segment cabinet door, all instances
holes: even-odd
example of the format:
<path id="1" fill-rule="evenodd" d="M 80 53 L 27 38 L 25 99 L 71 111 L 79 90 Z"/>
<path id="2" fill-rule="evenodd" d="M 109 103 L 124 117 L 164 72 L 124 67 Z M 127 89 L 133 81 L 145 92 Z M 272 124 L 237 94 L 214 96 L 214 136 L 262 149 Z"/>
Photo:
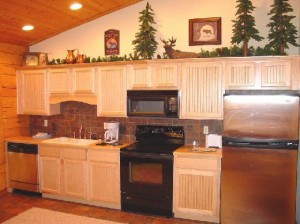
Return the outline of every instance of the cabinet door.
<path id="1" fill-rule="evenodd" d="M 71 92 L 71 84 L 70 69 L 49 69 L 48 72 L 49 76 L 48 74 L 49 91 L 50 95 L 59 94 L 70 94 Z"/>
<path id="2" fill-rule="evenodd" d="M 98 93 L 97 114 L 98 116 L 119 117 L 126 117 L 126 66 L 120 66 L 118 67 L 113 67 L 99 68 L 99 73 L 97 76 Z"/>
<path id="3" fill-rule="evenodd" d="M 60 178 L 61 166 L 61 162 L 59 158 L 47 157 L 40 157 L 39 162 L 39 169 L 40 185 L 40 189 L 41 193 L 57 194 L 61 194 L 61 193 L 60 184 L 61 186 Z"/>
<path id="4" fill-rule="evenodd" d="M 152 85 L 154 88 L 163 89 L 178 89 L 179 85 L 178 68 L 178 64 L 176 63 L 164 63 L 162 64 L 155 64 L 151 65 L 152 69 L 152 75 L 151 73 L 152 79 Z"/>
<path id="5" fill-rule="evenodd" d="M 222 115 L 223 111 L 222 107 L 223 97 L 222 70 L 222 63 L 216 63 L 202 62 L 200 63 L 187 63 L 182 66 L 182 81 L 181 88 L 182 92 L 181 97 L 181 114 L 180 118 L 191 119 L 222 119 Z"/>
<path id="6" fill-rule="evenodd" d="M 75 94 L 95 94 L 95 68 L 75 68 L 74 70 L 73 68 L 74 87 L 73 91 L 74 91 Z"/>
<path id="7" fill-rule="evenodd" d="M 226 85 L 225 89 L 254 89 L 258 84 L 259 86 L 259 81 L 257 84 L 256 75 L 256 66 L 255 62 L 230 62 L 226 63 L 226 74 L 225 81 Z"/>
<path id="8" fill-rule="evenodd" d="M 17 77 L 18 81 L 18 113 L 24 114 L 41 115 L 47 115 L 48 105 L 47 95 L 46 76 L 46 70 L 35 70 L 31 71 L 29 70 L 27 71 L 22 71 L 18 72 Z"/>
<path id="9" fill-rule="evenodd" d="M 120 176 L 119 165 L 115 163 L 97 162 L 89 162 L 89 189 L 90 197 L 89 195 L 90 200 L 102 202 L 106 203 L 115 204 L 120 208 Z"/>
<path id="10" fill-rule="evenodd" d="M 86 198 L 86 186 L 87 182 L 86 173 L 86 161 L 78 160 L 63 159 L 63 189 L 63 194 L 67 196 L 81 198 Z"/>
<path id="11" fill-rule="evenodd" d="M 219 211 L 218 176 L 216 172 L 208 171 L 195 170 L 185 169 L 175 169 L 174 194 L 174 209 L 175 217 L 187 218 L 192 219 L 205 221 L 212 222 L 219 222 Z"/>
<path id="12" fill-rule="evenodd" d="M 265 62 L 261 63 L 261 86 L 262 88 L 266 87 L 273 88 L 278 89 L 276 88 L 285 89 L 290 89 L 291 87 L 291 68 L 290 61 L 275 61 L 271 62 Z"/>
<path id="13" fill-rule="evenodd" d="M 144 64 L 140 65 L 132 65 L 128 66 L 128 84 L 127 88 L 130 89 L 146 89 L 151 88 L 152 84 L 151 75 L 151 67 L 147 64 Z"/>

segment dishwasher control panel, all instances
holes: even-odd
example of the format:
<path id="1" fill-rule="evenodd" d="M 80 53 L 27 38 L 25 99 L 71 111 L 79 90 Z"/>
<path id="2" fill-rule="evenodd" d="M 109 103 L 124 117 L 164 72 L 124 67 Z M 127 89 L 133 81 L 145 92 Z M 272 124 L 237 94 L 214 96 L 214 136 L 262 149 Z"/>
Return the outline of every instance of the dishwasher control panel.
<path id="1" fill-rule="evenodd" d="M 8 142 L 7 145 L 8 152 L 24 153 L 31 154 L 38 154 L 38 145 L 34 144 L 17 143 L 13 142 Z"/>

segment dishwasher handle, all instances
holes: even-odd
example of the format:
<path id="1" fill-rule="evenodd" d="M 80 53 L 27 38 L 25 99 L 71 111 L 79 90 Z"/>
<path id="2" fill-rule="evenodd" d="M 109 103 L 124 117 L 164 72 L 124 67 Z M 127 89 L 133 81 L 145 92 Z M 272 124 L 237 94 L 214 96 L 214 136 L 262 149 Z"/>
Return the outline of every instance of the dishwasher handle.
<path id="1" fill-rule="evenodd" d="M 38 154 L 38 145 L 34 144 L 17 143 L 13 142 L 8 142 L 7 144 L 7 148 L 8 152 L 22 153 L 31 154 Z"/>

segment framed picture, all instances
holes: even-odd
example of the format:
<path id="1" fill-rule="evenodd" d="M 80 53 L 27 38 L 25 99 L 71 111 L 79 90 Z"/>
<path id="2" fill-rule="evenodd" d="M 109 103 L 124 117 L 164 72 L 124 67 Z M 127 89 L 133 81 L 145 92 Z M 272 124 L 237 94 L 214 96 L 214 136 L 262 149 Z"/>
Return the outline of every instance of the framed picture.
<path id="1" fill-rule="evenodd" d="M 48 60 L 47 53 L 35 52 L 31 52 L 24 54 L 23 65 L 27 66 L 31 66 L 46 65 L 48 64 Z"/>
<path id="2" fill-rule="evenodd" d="M 189 44 L 190 46 L 197 45 L 216 45 L 221 44 L 221 17 L 213 17 L 209 18 L 204 18 L 190 19 L 189 22 Z"/>
<path id="3" fill-rule="evenodd" d="M 105 51 L 105 55 L 119 55 L 120 43 L 120 32 L 119 30 L 111 29 L 106 31 L 105 30 L 104 39 Z"/>
<path id="4" fill-rule="evenodd" d="M 39 53 L 39 65 L 47 65 L 48 63 L 48 57 L 47 53 Z"/>

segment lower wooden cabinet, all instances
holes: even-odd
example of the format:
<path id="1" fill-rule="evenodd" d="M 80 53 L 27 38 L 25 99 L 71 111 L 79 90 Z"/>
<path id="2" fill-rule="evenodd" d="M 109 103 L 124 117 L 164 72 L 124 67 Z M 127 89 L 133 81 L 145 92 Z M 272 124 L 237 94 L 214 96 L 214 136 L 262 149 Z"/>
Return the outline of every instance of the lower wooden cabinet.
<path id="1" fill-rule="evenodd" d="M 61 194 L 60 185 L 60 177 L 61 163 L 59 158 L 45 157 L 40 157 L 39 162 L 40 182 L 40 190 L 42 193 L 57 194 Z"/>
<path id="2" fill-rule="evenodd" d="M 45 143 L 40 145 L 39 162 L 40 192 L 46 197 L 95 205 L 106 207 L 121 209 L 120 194 L 120 153 L 118 149 L 102 149 L 84 146 L 70 146 L 54 144 L 47 144 Z"/>
<path id="3" fill-rule="evenodd" d="M 90 200 L 106 204 L 108 208 L 109 207 L 116 208 L 121 208 L 120 199 L 120 155 L 119 151 L 92 149 L 88 149 L 88 176 L 89 200 Z"/>
<path id="4" fill-rule="evenodd" d="M 39 170 L 40 188 L 40 192 L 50 194 L 60 195 L 61 193 L 61 175 L 60 177 L 61 172 L 61 168 L 60 149 L 56 147 L 45 145 L 41 145 L 39 149 Z"/>
<path id="5" fill-rule="evenodd" d="M 219 155 L 204 155 L 200 153 L 175 153 L 174 166 L 174 196 L 173 209 L 175 217 L 219 223 L 220 219 L 220 173 L 221 159 Z"/>
<path id="6" fill-rule="evenodd" d="M 63 150 L 61 154 L 62 162 L 62 194 L 69 197 L 73 197 L 85 199 L 87 196 L 87 176 L 86 148 L 71 148 L 67 147 L 62 149 Z"/>

